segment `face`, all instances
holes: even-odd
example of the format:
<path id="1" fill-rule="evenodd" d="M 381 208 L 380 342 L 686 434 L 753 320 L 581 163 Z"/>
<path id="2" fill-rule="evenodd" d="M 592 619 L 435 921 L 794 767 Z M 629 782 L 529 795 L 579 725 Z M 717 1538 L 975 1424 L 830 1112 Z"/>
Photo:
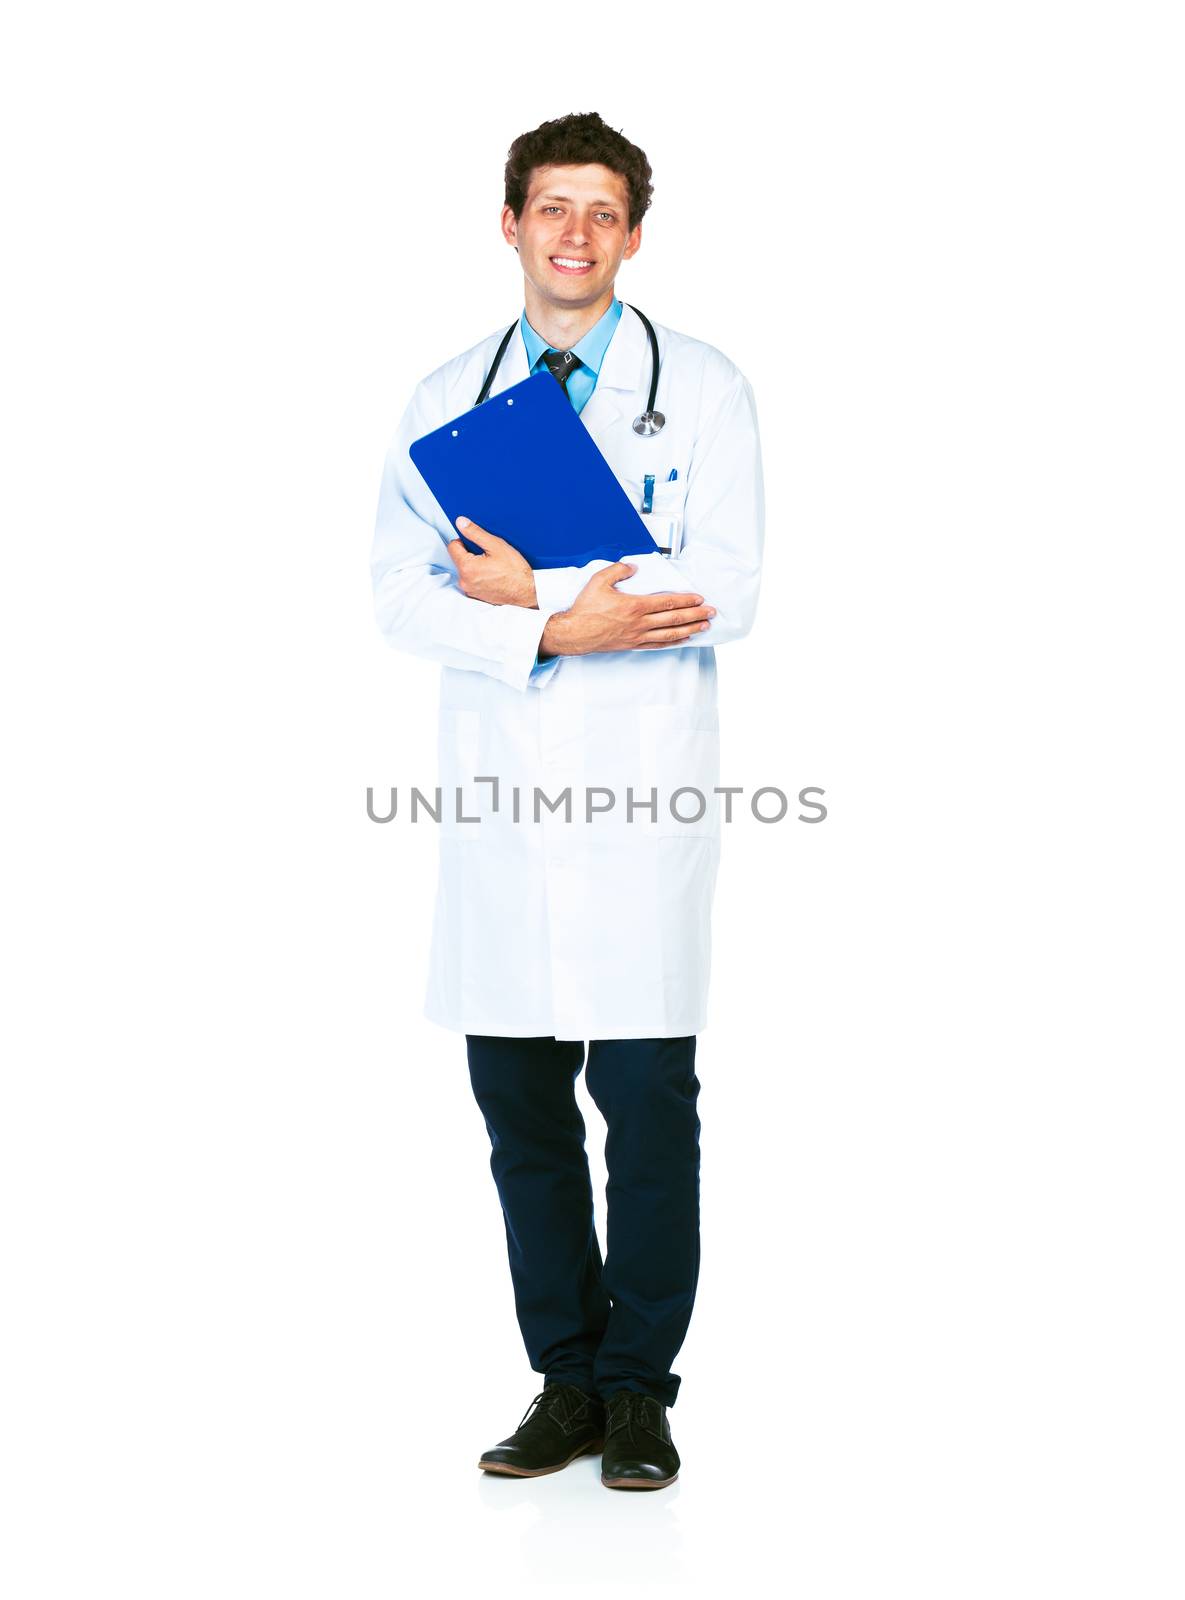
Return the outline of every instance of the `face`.
<path id="1" fill-rule="evenodd" d="M 533 170 L 523 211 L 517 222 L 510 207 L 503 207 L 502 220 L 503 236 L 517 248 L 525 277 L 543 299 L 558 307 L 577 308 L 595 303 L 610 292 L 621 262 L 633 256 L 641 246 L 641 224 L 629 230 L 628 185 L 623 177 L 598 164 L 594 165 L 540 167 Z"/>

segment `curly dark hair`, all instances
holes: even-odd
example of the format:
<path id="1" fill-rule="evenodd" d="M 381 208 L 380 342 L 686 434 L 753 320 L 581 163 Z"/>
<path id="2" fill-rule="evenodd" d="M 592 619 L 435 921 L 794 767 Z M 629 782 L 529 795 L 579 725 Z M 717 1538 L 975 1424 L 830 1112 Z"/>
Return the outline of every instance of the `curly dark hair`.
<path id="1" fill-rule="evenodd" d="M 652 170 L 643 151 L 605 123 L 598 113 L 572 113 L 545 123 L 513 140 L 505 167 L 505 201 L 518 221 L 525 205 L 532 171 L 541 166 L 600 164 L 619 175 L 627 183 L 629 195 L 629 231 L 636 227 L 650 206 L 653 190 L 651 182 Z"/>

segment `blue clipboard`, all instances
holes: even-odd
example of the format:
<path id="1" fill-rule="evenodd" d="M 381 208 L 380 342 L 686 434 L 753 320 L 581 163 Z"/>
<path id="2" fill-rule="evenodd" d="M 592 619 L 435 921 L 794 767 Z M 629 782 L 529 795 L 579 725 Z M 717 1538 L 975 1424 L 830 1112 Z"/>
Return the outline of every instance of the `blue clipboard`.
<path id="1" fill-rule="evenodd" d="M 456 517 L 466 515 L 482 528 L 507 540 L 537 569 L 582 565 L 596 559 L 614 561 L 628 555 L 657 552 L 658 547 L 557 380 L 543 371 L 504 390 L 410 445 L 409 453 L 456 534 Z M 465 539 L 466 548 L 479 555 L 480 547 Z"/>

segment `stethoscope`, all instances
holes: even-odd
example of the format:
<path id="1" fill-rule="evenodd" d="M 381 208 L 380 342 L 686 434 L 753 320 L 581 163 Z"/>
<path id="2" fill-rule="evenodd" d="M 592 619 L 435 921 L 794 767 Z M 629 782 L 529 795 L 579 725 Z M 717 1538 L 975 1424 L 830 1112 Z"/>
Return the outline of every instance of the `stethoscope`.
<path id="1" fill-rule="evenodd" d="M 660 370 L 660 363 L 658 343 L 655 331 L 648 318 L 636 307 L 630 306 L 643 322 L 648 333 L 651 349 L 651 377 L 647 408 L 632 424 L 633 431 L 643 437 L 651 437 L 659 433 L 665 425 L 666 419 L 664 414 L 654 409 Z M 487 397 L 505 351 L 512 337 L 520 325 L 518 319 L 506 332 L 501 341 L 488 374 L 474 406 L 484 403 Z"/>

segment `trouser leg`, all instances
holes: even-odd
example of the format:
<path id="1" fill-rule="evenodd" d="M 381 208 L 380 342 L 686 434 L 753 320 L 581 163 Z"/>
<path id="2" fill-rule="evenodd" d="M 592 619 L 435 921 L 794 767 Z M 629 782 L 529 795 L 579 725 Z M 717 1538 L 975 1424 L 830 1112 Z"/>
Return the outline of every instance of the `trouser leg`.
<path id="1" fill-rule="evenodd" d="M 524 1039 L 467 1035 L 470 1080 L 491 1140 L 491 1167 L 502 1207 L 518 1321 L 531 1366 L 551 1381 L 564 1381 L 595 1392 L 594 1360 L 608 1320 L 609 1300 L 601 1281 L 602 1259 L 594 1224 L 592 1187 L 585 1148 L 585 1127 L 573 1088 L 584 1061 L 584 1044 L 545 1038 Z"/>
<path id="2" fill-rule="evenodd" d="M 597 1389 L 604 1397 L 618 1388 L 632 1388 L 654 1395 L 662 1404 L 673 1406 L 681 1379 L 670 1370 L 690 1323 L 700 1267 L 700 1123 L 696 1106 L 700 1085 L 695 1073 L 695 1036 L 668 1039 L 591 1041 L 586 1076 L 587 1089 L 607 1122 L 607 1246 L 602 1281 L 613 1303 L 608 1324 L 594 1361 Z"/>

